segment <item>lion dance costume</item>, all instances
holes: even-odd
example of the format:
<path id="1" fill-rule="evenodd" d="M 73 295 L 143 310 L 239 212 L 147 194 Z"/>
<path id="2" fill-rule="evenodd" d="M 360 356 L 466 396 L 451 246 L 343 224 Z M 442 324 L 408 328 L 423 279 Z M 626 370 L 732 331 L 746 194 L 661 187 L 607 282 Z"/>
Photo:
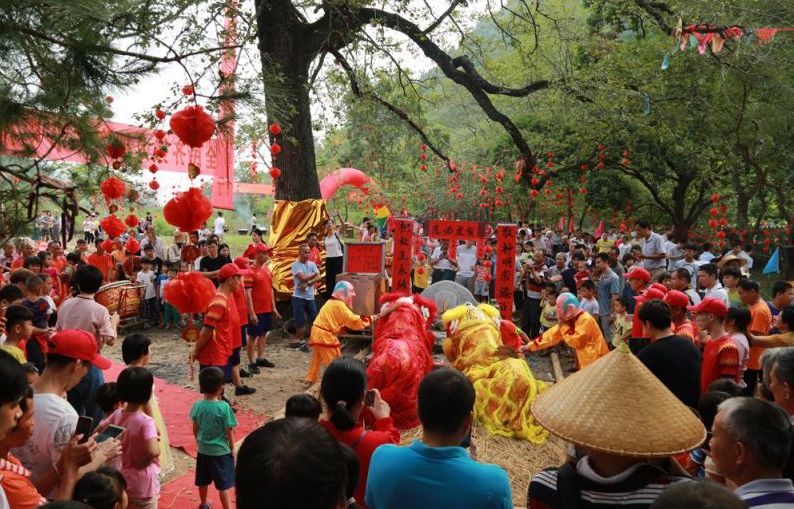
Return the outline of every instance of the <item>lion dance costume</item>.
<path id="1" fill-rule="evenodd" d="M 354 286 L 346 281 L 340 281 L 335 285 L 332 297 L 322 307 L 312 325 L 310 334 L 309 345 L 313 351 L 310 367 L 305 379 L 306 383 L 313 383 L 317 381 L 321 367 L 327 366 L 335 359 L 341 356 L 341 344 L 338 339 L 338 335 L 347 329 L 356 330 L 363 330 L 372 324 L 371 316 L 358 316 L 351 310 L 350 305 L 355 294 Z"/>
<path id="2" fill-rule="evenodd" d="M 436 303 L 417 295 L 387 294 L 380 298 L 384 316 L 376 323 L 372 345 L 372 357 L 367 370 L 368 386 L 372 389 L 378 389 L 382 397 L 391 406 L 391 416 L 396 427 L 400 429 L 410 429 L 419 425 L 417 414 L 417 396 L 419 384 L 432 367 L 432 350 L 435 338 L 430 329 L 430 325 L 434 322 L 437 311 Z M 387 308 L 392 310 L 387 314 Z"/>
<path id="3" fill-rule="evenodd" d="M 514 348 L 504 344 L 500 334 L 501 324 L 498 310 L 488 304 L 481 304 L 476 307 L 470 303 L 450 309 L 441 316 L 447 328 L 447 337 L 444 342 L 444 353 L 452 366 L 465 374 L 474 386 L 476 393 L 474 416 L 491 434 L 527 440 L 538 445 L 546 440 L 548 432 L 536 423 L 530 411 L 530 406 L 536 396 L 546 388 L 546 384 L 535 379 L 525 359 L 519 358 Z"/>
<path id="4" fill-rule="evenodd" d="M 609 349 L 595 318 L 583 311 L 577 298 L 572 293 L 561 293 L 556 300 L 557 315 L 559 323 L 546 331 L 539 337 L 529 344 L 529 350 L 533 352 L 554 346 L 563 341 L 574 349 L 579 369 L 583 368 L 609 353 Z"/>

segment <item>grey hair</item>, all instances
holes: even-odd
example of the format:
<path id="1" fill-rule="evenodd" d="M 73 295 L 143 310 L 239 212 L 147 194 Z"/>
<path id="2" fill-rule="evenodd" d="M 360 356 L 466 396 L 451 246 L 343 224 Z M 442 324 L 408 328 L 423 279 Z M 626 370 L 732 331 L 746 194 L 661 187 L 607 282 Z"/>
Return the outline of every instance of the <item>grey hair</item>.
<path id="1" fill-rule="evenodd" d="M 773 360 L 774 371 L 778 380 L 787 383 L 794 390 L 794 347 L 789 347 L 785 348 L 779 348 Z"/>
<path id="2" fill-rule="evenodd" d="M 792 428 L 788 417 L 784 411 L 777 405 L 753 398 L 747 397 L 735 397 L 722 402 L 718 407 L 718 412 L 724 412 L 722 424 L 726 432 L 736 441 L 742 443 L 750 449 L 760 465 L 768 469 L 781 470 L 785 467 L 791 446 L 792 438 Z"/>
<path id="3" fill-rule="evenodd" d="M 770 377 L 772 368 L 778 355 L 784 348 L 769 348 L 764 350 L 760 358 L 760 361 L 762 373 L 762 380 L 765 386 L 768 388 L 770 384 Z"/>

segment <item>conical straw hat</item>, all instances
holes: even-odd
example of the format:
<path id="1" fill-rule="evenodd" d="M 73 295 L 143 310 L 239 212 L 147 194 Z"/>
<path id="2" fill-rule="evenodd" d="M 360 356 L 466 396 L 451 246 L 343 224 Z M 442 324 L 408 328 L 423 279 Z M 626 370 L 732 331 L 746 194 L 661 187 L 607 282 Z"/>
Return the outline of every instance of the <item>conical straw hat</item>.
<path id="1" fill-rule="evenodd" d="M 575 444 L 601 451 L 629 457 L 663 457 L 681 453 L 699 446 L 706 439 L 706 430 L 696 415 L 675 396 L 626 348 L 619 348 L 578 372 L 555 384 L 533 402 L 531 409 L 535 419 L 552 433 Z"/>

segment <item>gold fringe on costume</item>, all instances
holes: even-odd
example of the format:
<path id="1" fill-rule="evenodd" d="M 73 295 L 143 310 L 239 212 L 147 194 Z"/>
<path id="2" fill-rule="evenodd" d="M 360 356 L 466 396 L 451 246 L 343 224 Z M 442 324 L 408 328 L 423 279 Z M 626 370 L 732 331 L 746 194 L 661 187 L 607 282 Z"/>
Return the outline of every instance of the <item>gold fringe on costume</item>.
<path id="1" fill-rule="evenodd" d="M 491 306 L 484 304 L 474 307 L 470 303 L 450 309 L 441 318 L 447 326 L 447 337 L 444 342 L 444 353 L 451 365 L 465 374 L 474 386 L 476 393 L 474 413 L 476 420 L 484 425 L 489 432 L 495 435 L 518 438 L 537 444 L 545 442 L 549 433 L 536 423 L 530 411 L 530 405 L 537 395 L 547 388 L 544 382 L 536 380 L 524 359 L 518 358 L 510 348 L 503 345 L 498 326 L 499 312 Z"/>

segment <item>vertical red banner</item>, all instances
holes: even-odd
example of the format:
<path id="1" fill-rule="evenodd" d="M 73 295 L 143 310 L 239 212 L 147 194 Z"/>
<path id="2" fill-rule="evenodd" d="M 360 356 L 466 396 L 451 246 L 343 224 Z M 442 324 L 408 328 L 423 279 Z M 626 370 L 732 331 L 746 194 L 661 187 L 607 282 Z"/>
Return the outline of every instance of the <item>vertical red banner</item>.
<path id="1" fill-rule="evenodd" d="M 495 298 L 499 305 L 502 319 L 512 320 L 513 298 L 515 283 L 515 263 L 517 228 L 516 224 L 501 224 L 497 226 L 496 235 L 497 239 L 496 254 L 495 293 Z"/>
<path id="2" fill-rule="evenodd" d="M 411 293 L 411 278 L 413 219 L 393 219 L 393 250 L 392 273 L 392 291 L 406 294 L 407 295 Z"/>

